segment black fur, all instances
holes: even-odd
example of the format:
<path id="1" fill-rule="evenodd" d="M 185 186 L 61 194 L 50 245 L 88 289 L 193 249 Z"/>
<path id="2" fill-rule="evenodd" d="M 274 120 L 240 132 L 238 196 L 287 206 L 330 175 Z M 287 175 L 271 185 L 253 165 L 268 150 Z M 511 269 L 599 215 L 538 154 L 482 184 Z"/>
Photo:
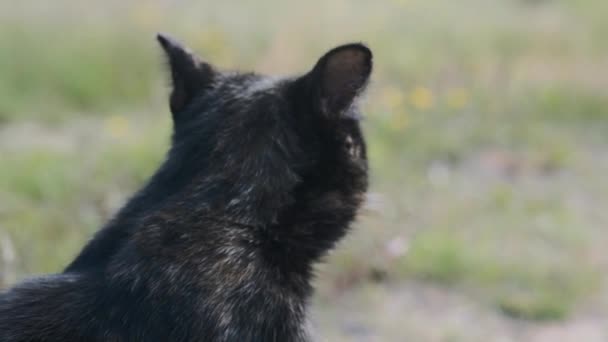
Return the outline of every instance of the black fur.
<path id="1" fill-rule="evenodd" d="M 308 341 L 304 325 L 307 298 L 311 295 L 312 267 L 347 231 L 363 199 L 367 186 L 367 161 L 355 98 L 365 87 L 372 69 L 371 51 L 359 43 L 334 48 L 321 58 L 312 71 L 302 76 L 277 79 L 259 75 L 219 72 L 168 37 L 159 34 L 158 39 L 167 55 L 173 83 L 170 105 L 174 120 L 172 144 L 166 160 L 151 179 L 105 227 L 101 229 L 63 273 L 34 279 L 21 284 L 0 295 L 0 341 Z"/>

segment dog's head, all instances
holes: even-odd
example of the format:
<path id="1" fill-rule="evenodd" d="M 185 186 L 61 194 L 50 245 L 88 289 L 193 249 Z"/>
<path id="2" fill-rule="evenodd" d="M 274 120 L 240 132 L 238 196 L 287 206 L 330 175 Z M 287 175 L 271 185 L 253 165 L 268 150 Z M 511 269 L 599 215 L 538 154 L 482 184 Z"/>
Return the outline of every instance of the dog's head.
<path id="1" fill-rule="evenodd" d="M 334 48 L 321 57 L 311 71 L 301 76 L 279 78 L 250 73 L 224 72 L 203 61 L 175 40 L 163 35 L 158 35 L 158 40 L 166 53 L 172 81 L 170 104 L 174 125 L 172 146 L 167 165 L 172 165 L 171 177 L 178 177 L 184 182 L 184 190 L 197 195 L 190 200 L 199 201 L 211 209 L 224 211 L 242 222 L 261 224 L 275 222 L 287 211 L 296 207 L 305 210 L 314 205 L 322 206 L 318 210 L 334 210 L 333 206 L 346 206 L 351 212 L 356 210 L 367 187 L 367 163 L 365 143 L 360 126 L 361 115 L 356 99 L 365 90 L 372 68 L 372 52 L 362 44 L 349 44 Z"/>

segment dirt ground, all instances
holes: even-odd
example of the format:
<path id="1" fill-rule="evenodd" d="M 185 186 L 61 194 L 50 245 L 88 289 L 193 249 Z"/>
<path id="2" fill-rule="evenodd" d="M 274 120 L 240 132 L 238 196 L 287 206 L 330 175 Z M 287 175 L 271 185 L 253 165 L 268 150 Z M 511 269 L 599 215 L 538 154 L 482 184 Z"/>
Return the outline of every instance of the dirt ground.
<path id="1" fill-rule="evenodd" d="M 586 304 L 565 321 L 544 323 L 519 320 L 508 317 L 490 307 L 454 290 L 425 283 L 410 282 L 394 284 L 374 284 L 336 294 L 330 305 L 318 299 L 312 310 L 313 328 L 319 341 L 396 342 L 413 341 L 446 342 L 464 341 L 472 342 L 608 342 L 608 312 L 597 309 L 593 302 Z"/>

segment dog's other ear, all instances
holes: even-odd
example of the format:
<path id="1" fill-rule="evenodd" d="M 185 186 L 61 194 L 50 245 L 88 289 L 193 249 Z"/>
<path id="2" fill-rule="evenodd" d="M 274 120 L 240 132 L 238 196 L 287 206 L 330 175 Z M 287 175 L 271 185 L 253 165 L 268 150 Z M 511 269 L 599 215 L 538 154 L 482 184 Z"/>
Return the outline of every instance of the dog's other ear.
<path id="1" fill-rule="evenodd" d="M 351 105 L 355 99 L 365 88 L 372 70 L 372 52 L 363 44 L 355 43 L 340 46 L 331 50 L 321 57 L 314 68 L 306 77 L 310 77 L 309 82 L 314 99 L 316 108 L 324 115 L 331 117 L 338 117 L 346 111 Z"/>
<path id="2" fill-rule="evenodd" d="M 172 89 L 170 97 L 170 107 L 174 120 L 178 119 L 179 115 L 192 100 L 205 88 L 211 84 L 216 73 L 210 65 L 200 60 L 194 53 L 174 39 L 166 35 L 159 33 L 157 39 L 166 54 L 172 81 Z"/>

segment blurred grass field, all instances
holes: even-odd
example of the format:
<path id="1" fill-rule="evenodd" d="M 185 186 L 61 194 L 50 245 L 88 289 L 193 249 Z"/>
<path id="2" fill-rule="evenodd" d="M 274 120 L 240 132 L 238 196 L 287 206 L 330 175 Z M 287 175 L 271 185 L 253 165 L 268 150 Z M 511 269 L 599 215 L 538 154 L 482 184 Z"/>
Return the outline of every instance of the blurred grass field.
<path id="1" fill-rule="evenodd" d="M 157 31 L 170 32 L 217 66 L 281 74 L 307 71 L 324 51 L 337 44 L 352 41 L 365 41 L 375 53 L 374 79 L 365 102 L 373 185 L 371 200 L 352 235 L 320 266 L 312 317 L 324 341 L 607 341 L 608 333 L 608 253 L 604 252 L 608 239 L 608 39 L 608 2 L 593 0 L 478 0 L 312 1 L 293 3 L 270 0 L 236 4 L 201 1 L 106 1 L 94 3 L 65 0 L 46 2 L 0 0 L 0 284 L 7 286 L 32 274 L 60 271 L 99 227 L 156 168 L 167 148 L 171 122 L 167 106 L 167 74 L 153 36 Z"/>

